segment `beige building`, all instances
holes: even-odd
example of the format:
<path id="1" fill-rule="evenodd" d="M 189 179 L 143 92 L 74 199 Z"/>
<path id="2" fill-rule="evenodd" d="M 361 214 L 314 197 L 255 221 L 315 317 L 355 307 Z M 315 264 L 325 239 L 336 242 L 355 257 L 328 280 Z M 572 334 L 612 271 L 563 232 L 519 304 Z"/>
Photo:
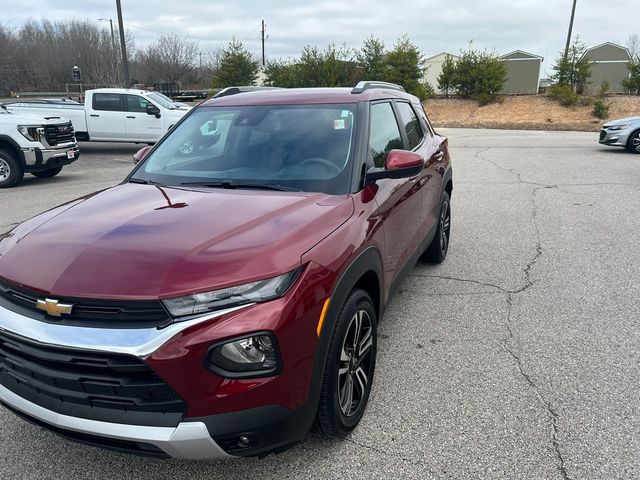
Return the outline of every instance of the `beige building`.
<path id="1" fill-rule="evenodd" d="M 500 93 L 505 94 L 534 94 L 538 93 L 538 89 L 541 65 L 543 58 L 539 56 L 519 50 L 517 50 L 498 57 L 504 62 L 507 69 L 507 79 Z"/>
<path id="2" fill-rule="evenodd" d="M 624 89 L 622 85 L 622 81 L 630 76 L 627 66 L 631 58 L 629 50 L 622 46 L 609 42 L 587 49 L 584 54 L 584 58 L 587 58 L 592 61 L 591 70 L 591 76 L 585 90 L 586 94 L 594 94 L 600 87 L 604 80 L 608 82 L 610 87 L 609 92 L 614 93 L 624 93 Z"/>
<path id="3" fill-rule="evenodd" d="M 438 87 L 438 78 L 442 71 L 442 66 L 447 56 L 450 56 L 455 62 L 460 58 L 455 55 L 444 52 L 428 58 L 424 60 L 425 73 L 424 80 L 433 88 L 436 93 L 443 94 Z"/>

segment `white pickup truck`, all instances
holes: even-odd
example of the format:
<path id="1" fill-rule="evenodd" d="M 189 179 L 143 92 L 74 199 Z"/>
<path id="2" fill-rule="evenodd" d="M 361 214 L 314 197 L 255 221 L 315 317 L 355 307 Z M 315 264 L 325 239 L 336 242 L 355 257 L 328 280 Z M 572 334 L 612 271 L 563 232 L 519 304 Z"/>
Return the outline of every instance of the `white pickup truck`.
<path id="1" fill-rule="evenodd" d="M 179 107 L 158 92 L 115 88 L 104 88 L 85 91 L 85 104 L 59 102 L 55 103 L 43 101 L 22 101 L 5 103 L 7 111 L 40 116 L 60 116 L 72 121 L 77 141 L 153 143 L 157 141 L 190 110 L 190 107 Z"/>
<path id="2" fill-rule="evenodd" d="M 80 153 L 75 139 L 73 127 L 68 119 L 55 116 L 42 117 L 17 113 L 10 113 L 0 106 L 0 188 L 13 187 L 22 181 L 24 174 L 28 172 L 39 178 L 49 178 L 58 174 L 64 166 L 73 162 L 79 158 Z M 3 204 L 3 207 L 10 208 L 9 204 Z"/>

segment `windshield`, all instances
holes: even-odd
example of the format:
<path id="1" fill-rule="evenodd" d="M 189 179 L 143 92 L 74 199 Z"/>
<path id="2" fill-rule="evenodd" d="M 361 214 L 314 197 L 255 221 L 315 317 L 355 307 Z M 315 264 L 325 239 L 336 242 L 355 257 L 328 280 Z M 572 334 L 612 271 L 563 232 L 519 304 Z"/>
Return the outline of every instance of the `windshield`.
<path id="1" fill-rule="evenodd" d="M 347 194 L 350 188 L 352 153 L 354 141 L 355 104 L 324 105 L 282 105 L 227 107 L 199 107 L 172 131 L 135 172 L 131 179 L 169 185 L 196 185 L 225 188 L 275 188 L 334 194 Z"/>
<path id="2" fill-rule="evenodd" d="M 176 107 L 172 100 L 164 95 L 156 92 L 152 92 L 154 93 L 149 93 L 148 96 L 157 103 L 164 108 L 169 109 L 175 109 Z"/>

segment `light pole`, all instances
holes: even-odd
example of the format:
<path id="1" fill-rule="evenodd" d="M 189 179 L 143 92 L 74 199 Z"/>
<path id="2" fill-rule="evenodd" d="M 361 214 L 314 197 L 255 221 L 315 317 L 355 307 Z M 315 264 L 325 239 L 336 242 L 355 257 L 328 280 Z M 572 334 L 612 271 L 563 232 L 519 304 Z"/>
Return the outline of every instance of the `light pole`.
<path id="1" fill-rule="evenodd" d="M 574 20 L 576 5 L 577 0 L 573 0 L 572 12 L 571 15 L 570 20 L 567 37 L 565 49 L 564 54 L 564 58 L 566 62 L 566 60 L 568 56 L 568 53 L 571 39 Z"/>
<path id="2" fill-rule="evenodd" d="M 99 18 L 98 21 L 109 21 L 110 25 L 111 38 L 112 48 L 112 53 L 113 67 L 117 73 L 118 81 L 120 76 L 118 71 L 117 62 L 117 55 L 115 39 L 114 31 L 113 26 L 113 20 L 110 18 Z"/>

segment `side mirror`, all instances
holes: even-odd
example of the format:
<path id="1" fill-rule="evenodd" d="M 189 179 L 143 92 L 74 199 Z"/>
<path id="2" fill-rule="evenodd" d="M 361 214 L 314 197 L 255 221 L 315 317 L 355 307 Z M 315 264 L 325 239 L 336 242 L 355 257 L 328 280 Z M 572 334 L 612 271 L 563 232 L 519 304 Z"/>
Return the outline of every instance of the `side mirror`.
<path id="1" fill-rule="evenodd" d="M 424 160 L 422 156 L 413 152 L 395 149 L 390 151 L 387 155 L 384 168 L 372 168 L 366 174 L 366 183 L 371 183 L 377 180 L 386 178 L 399 179 L 412 177 L 419 174 L 424 169 Z"/>
<path id="2" fill-rule="evenodd" d="M 153 147 L 153 146 L 148 145 L 139 150 L 134 154 L 133 158 L 134 164 L 136 164 L 143 160 L 147 156 L 149 152 Z"/>
<path id="3" fill-rule="evenodd" d="M 161 116 L 160 110 L 156 105 L 149 103 L 146 107 L 146 112 L 148 115 L 152 115 L 156 117 L 156 118 L 160 118 Z"/>

